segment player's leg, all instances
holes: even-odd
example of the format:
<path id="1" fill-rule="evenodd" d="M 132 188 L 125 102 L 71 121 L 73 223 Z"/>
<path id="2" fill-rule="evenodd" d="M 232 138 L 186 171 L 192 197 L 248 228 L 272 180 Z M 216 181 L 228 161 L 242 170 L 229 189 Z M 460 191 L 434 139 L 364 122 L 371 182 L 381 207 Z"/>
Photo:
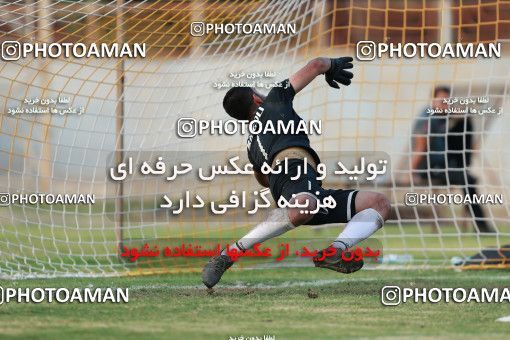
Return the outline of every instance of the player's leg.
<path id="1" fill-rule="evenodd" d="M 480 232 L 495 232 L 495 230 L 490 226 L 486 220 L 485 214 L 481 205 L 477 203 L 474 197 L 477 196 L 476 186 L 477 182 L 476 178 L 472 176 L 467 169 L 459 169 L 457 165 L 457 168 L 453 168 L 448 171 L 448 177 L 450 185 L 462 185 L 462 189 L 464 193 L 464 195 L 470 197 L 472 201 L 471 205 L 466 205 L 465 208 L 470 215 L 473 216 L 476 226 L 475 231 Z"/>
<path id="2" fill-rule="evenodd" d="M 361 269 L 363 265 L 363 261 L 355 262 L 356 261 L 347 262 L 342 260 L 341 253 L 345 250 L 368 238 L 380 228 L 389 216 L 390 210 L 389 200 L 383 195 L 379 193 L 371 192 L 347 190 L 324 190 L 323 195 L 332 195 L 337 204 L 335 208 L 329 210 L 324 214 L 318 213 L 309 223 L 314 225 L 332 223 L 343 223 L 347 222 L 346 227 L 327 249 L 322 250 L 314 259 L 315 266 L 330 269 L 344 273 L 351 273 Z M 324 252 L 329 251 L 330 246 L 337 250 L 334 256 L 325 257 Z"/>
<path id="3" fill-rule="evenodd" d="M 288 159 L 287 172 L 280 175 L 273 175 L 269 177 L 270 188 L 274 199 L 277 201 L 282 197 L 293 205 L 297 204 L 300 208 L 275 209 L 269 215 L 267 220 L 257 225 L 245 236 L 232 246 L 235 250 L 245 251 L 257 244 L 278 236 L 300 225 L 308 223 L 313 217 L 313 211 L 315 211 L 318 203 L 318 198 L 312 193 L 322 189 L 316 179 L 317 175 L 311 167 L 306 175 L 302 172 L 304 164 L 302 159 Z M 221 252 L 225 255 L 226 251 Z M 279 166 L 283 167 L 283 163 Z"/>
<path id="4" fill-rule="evenodd" d="M 252 248 L 256 244 L 260 244 L 267 240 L 281 235 L 286 232 L 291 230 L 300 225 L 307 223 L 314 215 L 310 212 L 316 209 L 317 202 L 315 197 L 306 193 L 301 193 L 291 200 L 291 203 L 296 203 L 300 205 L 308 204 L 306 208 L 278 208 L 271 211 L 266 220 L 258 224 L 243 237 L 229 248 L 241 251 L 245 251 Z M 226 249 L 224 249 L 221 254 L 226 255 Z M 310 213 L 302 213 L 301 210 L 306 210 Z"/>
<path id="5" fill-rule="evenodd" d="M 275 209 L 270 212 L 266 220 L 258 224 L 243 237 L 228 248 L 231 250 L 235 250 L 242 252 L 252 248 L 254 246 L 267 240 L 278 236 L 300 225 L 307 223 L 314 215 L 310 213 L 304 213 L 300 210 L 305 210 L 308 212 L 315 211 L 317 204 L 316 198 L 308 193 L 304 192 L 297 195 L 290 200 L 291 203 L 296 203 L 305 208 L 293 208 L 286 209 L 280 208 Z M 211 258 L 204 268 L 202 275 L 203 282 L 209 289 L 217 284 L 226 270 L 232 266 L 234 262 L 227 254 L 227 249 L 223 249 L 220 256 Z"/>
<path id="6" fill-rule="evenodd" d="M 318 203 L 317 198 L 312 192 L 322 189 L 316 179 L 317 175 L 310 168 L 307 176 L 302 172 L 304 164 L 302 159 L 289 159 L 286 173 L 279 175 L 272 175 L 269 179 L 271 192 L 276 202 L 281 197 L 283 197 L 292 204 L 297 203 L 301 208 L 276 209 L 270 212 L 267 219 L 263 222 L 258 224 L 247 234 L 230 247 L 231 250 L 236 250 L 242 252 L 251 248 L 255 245 L 280 235 L 300 225 L 308 223 L 315 215 L 310 212 L 315 211 Z M 224 248 L 220 256 L 212 258 L 205 267 L 202 276 L 204 284 L 210 288 L 216 284 L 227 269 L 231 267 L 233 263 L 232 259 L 228 255 Z"/>
<path id="7" fill-rule="evenodd" d="M 316 209 L 317 203 L 315 196 L 309 194 L 309 193 L 304 192 L 298 194 L 289 201 L 292 203 L 296 203 L 300 205 L 307 205 L 303 208 L 278 208 L 271 211 L 265 221 L 261 222 L 252 229 L 244 236 L 229 248 L 239 251 L 245 251 L 252 248 L 256 244 L 260 244 L 267 240 L 281 235 L 286 232 L 291 230 L 300 225 L 307 223 L 313 216 L 312 211 Z M 227 253 L 225 248 L 221 255 L 226 255 Z M 307 210 L 308 212 L 304 213 L 300 210 Z"/>
<path id="8" fill-rule="evenodd" d="M 355 195 L 354 207 L 355 213 L 347 223 L 344 229 L 333 242 L 332 246 L 338 249 L 344 250 L 368 238 L 383 226 L 384 222 L 389 218 L 391 207 L 390 203 L 387 197 L 381 193 L 365 191 L 360 191 Z"/>

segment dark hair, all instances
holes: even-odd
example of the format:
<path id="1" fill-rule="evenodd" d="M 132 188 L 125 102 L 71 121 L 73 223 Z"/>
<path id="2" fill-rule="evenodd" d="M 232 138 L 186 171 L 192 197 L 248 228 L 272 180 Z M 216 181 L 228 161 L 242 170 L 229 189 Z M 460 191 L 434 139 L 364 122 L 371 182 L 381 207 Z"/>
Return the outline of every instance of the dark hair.
<path id="1" fill-rule="evenodd" d="M 253 90 L 249 87 L 233 87 L 226 93 L 223 102 L 223 106 L 228 115 L 236 119 L 241 120 L 248 120 L 252 109 L 254 105 L 253 96 Z"/>
<path id="2" fill-rule="evenodd" d="M 451 90 L 449 86 L 440 85 L 442 86 L 437 86 L 434 88 L 433 95 L 434 99 L 436 97 L 438 92 L 445 92 L 449 95 L 451 94 Z"/>

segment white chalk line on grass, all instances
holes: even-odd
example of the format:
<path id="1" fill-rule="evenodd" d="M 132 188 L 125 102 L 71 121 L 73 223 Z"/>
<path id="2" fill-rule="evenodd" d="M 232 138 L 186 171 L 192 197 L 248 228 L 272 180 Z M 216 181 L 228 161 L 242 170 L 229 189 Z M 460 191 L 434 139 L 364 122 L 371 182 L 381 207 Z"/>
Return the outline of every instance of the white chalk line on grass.
<path id="1" fill-rule="evenodd" d="M 349 282 L 349 283 L 381 281 L 381 284 L 386 284 L 399 285 L 396 281 L 403 280 L 411 281 L 416 280 L 433 280 L 450 279 L 453 277 L 429 276 L 421 276 L 417 277 L 391 277 L 386 280 L 381 278 L 357 278 L 325 279 L 310 281 L 287 281 L 276 284 L 263 284 L 265 283 L 248 284 L 239 282 L 229 285 L 218 284 L 215 288 L 245 289 L 249 288 L 258 289 L 273 289 L 299 287 L 318 287 Z M 173 290 L 182 289 L 204 289 L 205 285 L 181 285 L 157 284 L 155 285 L 134 285 L 129 287 L 130 290 L 150 290 L 169 289 Z M 506 280 L 510 280 L 510 275 L 502 276 L 496 276 L 484 275 L 482 280 L 487 281 L 493 280 L 497 281 Z M 481 276 L 469 276 L 467 277 L 462 277 L 462 279 L 479 278 Z"/>
<path id="2" fill-rule="evenodd" d="M 218 284 L 213 288 L 220 288 L 243 289 L 249 288 L 266 289 L 287 288 L 294 287 L 323 286 L 327 285 L 348 282 L 348 281 L 355 282 L 347 279 L 331 279 L 329 280 L 303 281 L 291 282 L 287 281 L 277 284 L 266 284 L 262 283 L 252 284 L 247 284 L 238 282 L 232 285 L 228 285 Z M 160 289 L 202 289 L 206 287 L 203 285 L 169 285 L 160 284 L 156 285 L 148 285 L 132 286 L 128 288 L 131 290 Z M 373 281 L 377 281 L 377 279 L 369 279 L 357 280 L 366 282 Z"/>

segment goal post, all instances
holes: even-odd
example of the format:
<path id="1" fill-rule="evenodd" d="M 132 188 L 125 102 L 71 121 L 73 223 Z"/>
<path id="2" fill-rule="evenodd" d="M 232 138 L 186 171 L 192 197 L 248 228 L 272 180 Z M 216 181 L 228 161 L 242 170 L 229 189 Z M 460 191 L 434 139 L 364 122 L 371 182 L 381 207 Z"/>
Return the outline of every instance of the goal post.
<path id="1" fill-rule="evenodd" d="M 180 122 L 189 119 L 208 121 L 227 120 L 221 102 L 228 87 L 237 82 L 254 83 L 264 92 L 316 57 L 356 56 L 359 42 L 431 44 L 501 43 L 500 58 L 470 58 L 395 57 L 355 58 L 353 85 L 334 91 L 319 77 L 294 98 L 294 109 L 304 120 L 321 120 L 322 134 L 310 136 L 311 144 L 327 165 L 347 159 L 357 163 L 362 156 L 388 157 L 388 171 L 373 181 L 356 181 L 344 176 L 329 176 L 323 186 L 383 192 L 392 202 L 391 220 L 376 235 L 384 255 L 378 268 L 448 267 L 483 251 L 483 255 L 469 263 L 475 268 L 506 267 L 508 262 L 487 261 L 491 253 L 503 254 L 510 243 L 509 175 L 510 159 L 509 79 L 510 75 L 510 5 L 504 1 L 432 0 L 384 0 L 194 1 L 120 1 L 106 3 L 93 1 L 39 0 L 9 2 L 0 6 L 2 54 L 0 62 L 0 192 L 4 197 L 23 194 L 79 194 L 95 196 L 94 204 L 53 204 L 0 201 L 0 278 L 74 276 L 131 275 L 200 270 L 198 259 L 175 261 L 160 257 L 135 261 L 119 256 L 126 248 L 160 247 L 198 242 L 230 241 L 241 236 L 258 221 L 237 210 L 222 217 L 190 210 L 178 216 L 162 206 L 164 194 L 176 200 L 187 190 L 200 195 L 205 202 L 225 202 L 233 190 L 261 191 L 260 187 L 251 176 L 222 176 L 209 182 L 187 174 L 177 181 L 136 173 L 119 182 L 111 178 L 110 170 L 130 158 L 137 167 L 145 161 L 153 166 L 161 155 L 170 167 L 186 162 L 205 167 L 227 163 L 229 157 L 237 155 L 246 162 L 246 135 L 207 134 L 183 139 Z M 431 121 L 423 113 L 431 106 L 435 86 L 448 86 L 451 98 L 483 98 L 472 105 L 469 132 L 450 132 L 450 136 L 470 136 L 470 146 L 456 152 L 472 159 L 469 168 L 456 171 L 464 180 L 431 178 L 428 170 L 412 168 L 413 158 L 420 152 L 427 158 L 431 150 L 416 151 L 417 137 L 430 138 L 430 130 L 416 128 L 420 121 Z M 145 57 L 36 57 L 31 53 L 16 59 L 15 43 L 97 44 L 146 44 Z M 484 220 L 496 232 L 480 233 L 472 207 L 466 204 L 420 203 L 406 202 L 409 193 L 444 198 L 462 195 L 468 187 L 480 194 L 502 196 L 502 202 L 483 204 Z M 328 225 L 318 228 L 301 227 L 288 237 L 295 239 L 327 239 L 337 235 L 342 225 Z M 250 31 L 256 26 L 270 31 L 260 34 Z M 268 265 L 263 259 L 245 266 Z M 477 180 L 467 183 L 468 175 Z"/>

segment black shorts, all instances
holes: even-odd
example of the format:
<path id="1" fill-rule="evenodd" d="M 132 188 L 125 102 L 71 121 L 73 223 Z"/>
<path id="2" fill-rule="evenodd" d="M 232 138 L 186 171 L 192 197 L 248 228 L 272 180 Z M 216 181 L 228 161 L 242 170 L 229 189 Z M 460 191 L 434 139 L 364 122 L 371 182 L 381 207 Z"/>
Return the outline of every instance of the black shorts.
<path id="1" fill-rule="evenodd" d="M 292 200 L 293 196 L 302 193 L 307 193 L 312 195 L 321 201 L 328 196 L 332 196 L 336 203 L 336 208 L 321 208 L 307 224 L 310 225 L 319 225 L 331 223 L 346 223 L 356 214 L 355 199 L 358 190 L 326 189 L 322 188 L 322 183 L 317 179 L 318 175 L 312 166 L 307 165 L 307 174 L 303 174 L 304 162 L 302 159 L 289 159 L 287 162 L 287 170 L 285 174 L 283 170 L 280 174 L 269 174 L 269 187 L 274 200 L 277 202 L 279 198 L 283 196 L 288 201 Z M 284 166 L 283 163 L 275 167 L 275 170 Z"/>

